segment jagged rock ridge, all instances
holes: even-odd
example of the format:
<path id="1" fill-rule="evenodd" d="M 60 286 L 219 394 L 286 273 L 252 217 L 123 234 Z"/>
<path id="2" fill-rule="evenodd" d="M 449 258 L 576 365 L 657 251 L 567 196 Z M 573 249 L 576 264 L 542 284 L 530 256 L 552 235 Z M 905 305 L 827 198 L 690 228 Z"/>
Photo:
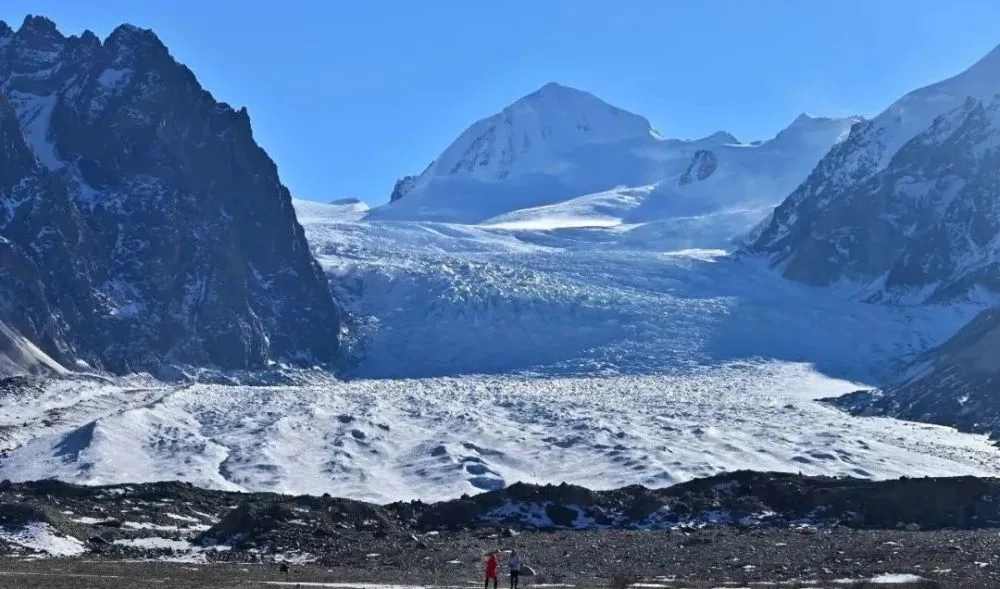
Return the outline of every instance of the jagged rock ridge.
<path id="1" fill-rule="evenodd" d="M 275 165 L 254 140 L 247 112 L 216 101 L 185 66 L 177 63 L 153 32 L 128 25 L 119 26 L 103 42 L 90 32 L 64 37 L 51 20 L 30 15 L 17 31 L 0 25 L 0 238 L 0 316 L 58 361 L 84 360 L 114 371 L 154 369 L 164 363 L 205 363 L 231 368 L 254 368 L 275 359 L 306 363 L 330 361 L 338 351 L 339 313 L 326 280 L 310 254 L 286 188 L 281 185 Z"/>

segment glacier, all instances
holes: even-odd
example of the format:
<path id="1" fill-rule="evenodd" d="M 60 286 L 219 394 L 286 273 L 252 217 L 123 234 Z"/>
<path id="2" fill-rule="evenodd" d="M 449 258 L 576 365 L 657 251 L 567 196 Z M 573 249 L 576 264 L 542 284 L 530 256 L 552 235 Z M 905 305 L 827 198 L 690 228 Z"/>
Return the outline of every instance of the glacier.
<path id="1" fill-rule="evenodd" d="M 646 225 L 578 227 L 551 221 L 543 229 L 368 219 L 356 206 L 296 202 L 311 247 L 348 312 L 347 360 L 339 380 L 322 370 L 298 372 L 298 383 L 255 386 L 192 381 L 169 383 L 138 375 L 109 380 L 77 375 L 0 394 L 0 479 L 28 480 L 52 477 L 87 484 L 177 480 L 217 489 L 334 495 L 374 501 L 448 498 L 517 482 L 576 483 L 599 489 L 638 483 L 656 487 L 739 468 L 881 478 L 928 475 L 988 475 L 1000 468 L 1000 452 L 986 436 L 887 418 L 850 416 L 817 400 L 881 383 L 898 363 L 947 338 L 975 309 L 963 306 L 898 308 L 862 304 L 850 290 L 823 289 L 785 280 L 759 260 L 735 258 L 718 249 L 671 250 L 655 240 L 631 240 L 628 235 Z"/>
<path id="2" fill-rule="evenodd" d="M 330 277 L 336 296 L 352 317 L 353 354 L 347 372 L 353 378 L 407 378 L 520 373 L 560 376 L 679 373 L 734 360 L 756 358 L 812 364 L 825 375 L 861 382 L 878 382 L 890 375 L 898 363 L 942 341 L 980 308 L 973 304 L 911 308 L 868 305 L 857 300 L 858 289 L 821 288 L 784 280 L 761 259 L 729 255 L 725 249 L 686 248 L 684 243 L 703 239 L 696 227 L 664 236 L 659 223 L 580 227 L 567 224 L 560 208 L 548 206 L 554 217 L 533 216 L 529 229 L 515 223 L 471 225 L 422 221 L 374 221 L 345 215 L 335 206 L 297 202 L 308 213 L 303 222 L 313 253 Z"/>

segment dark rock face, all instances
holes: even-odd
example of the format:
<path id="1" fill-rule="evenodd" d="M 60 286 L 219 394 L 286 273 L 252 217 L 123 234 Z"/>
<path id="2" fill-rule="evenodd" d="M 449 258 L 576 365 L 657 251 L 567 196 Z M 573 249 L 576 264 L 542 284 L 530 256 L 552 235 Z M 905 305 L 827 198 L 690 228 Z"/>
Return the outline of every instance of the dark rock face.
<path id="1" fill-rule="evenodd" d="M 396 181 L 392 192 L 390 196 L 390 203 L 398 200 L 406 195 L 412 188 L 415 184 L 419 176 L 408 175 Z"/>
<path id="2" fill-rule="evenodd" d="M 0 26 L 0 249 L 0 315 L 59 361 L 81 358 L 113 371 L 152 369 L 164 363 L 210 364 L 225 368 L 255 368 L 274 358 L 299 363 L 322 363 L 335 357 L 339 346 L 340 315 L 321 270 L 311 256 L 276 166 L 254 140 L 247 112 L 216 101 L 184 66 L 177 63 L 152 32 L 127 25 L 117 28 L 103 43 L 91 33 L 65 38 L 47 18 L 29 17 L 17 32 Z"/>
<path id="3" fill-rule="evenodd" d="M 86 226 L 65 184 L 40 165 L 21 131 L 14 108 L 4 95 L 0 94 L 0 230 L 0 294 L 0 318 L 5 318 L 12 326 L 58 361 L 65 362 L 76 354 L 70 331 L 71 325 L 84 331 L 94 331 L 96 314 L 100 306 L 92 289 L 90 240 Z"/>
<path id="4" fill-rule="evenodd" d="M 954 427 L 967 431 L 1000 435 L 1000 365 L 996 362 L 1000 354 L 1000 309 L 992 308 L 981 313 L 941 346 L 926 353 L 912 364 L 900 380 L 880 390 L 857 392 L 827 401 L 855 414 L 884 415 L 905 419 L 931 422 Z"/>
<path id="5" fill-rule="evenodd" d="M 1000 191 L 1000 98 L 982 99 L 969 97 L 962 105 L 941 115 L 893 152 L 885 147 L 900 130 L 900 119 L 885 115 L 855 126 L 847 140 L 835 146 L 802 184 L 775 211 L 768 223 L 757 232 L 748 250 L 770 257 L 774 264 L 782 267 L 785 277 L 824 286 L 845 279 L 869 284 L 870 301 L 942 302 L 966 296 L 978 288 L 1000 294 L 1000 264 L 994 261 L 996 235 L 1000 234 L 1000 205 L 994 196 Z"/>
<path id="6" fill-rule="evenodd" d="M 679 185 L 684 186 L 696 181 L 704 181 L 714 173 L 718 166 L 718 159 L 712 151 L 704 149 L 699 149 L 695 153 L 688 167 L 679 179 Z"/>

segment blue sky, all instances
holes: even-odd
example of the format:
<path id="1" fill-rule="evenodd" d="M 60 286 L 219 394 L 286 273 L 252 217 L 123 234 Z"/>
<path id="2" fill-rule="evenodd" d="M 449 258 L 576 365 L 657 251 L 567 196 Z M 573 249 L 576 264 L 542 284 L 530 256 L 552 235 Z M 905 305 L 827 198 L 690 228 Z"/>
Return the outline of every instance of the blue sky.
<path id="1" fill-rule="evenodd" d="M 723 128 L 746 140 L 770 137 L 802 111 L 817 115 L 874 114 L 907 91 L 959 72 L 1000 43 L 1000 3 L 995 0 L 930 1 L 926 0 L 636 0 L 509 0 L 489 2 L 462 0 L 395 1 L 375 0 L 171 0 L 165 3 L 130 0 L 2 0 L 0 18 L 16 28 L 28 12 L 51 17 L 67 35 L 89 28 L 103 37 L 122 21 L 154 29 L 178 60 L 188 65 L 217 98 L 249 109 L 257 139 L 277 161 L 283 180 L 297 197 L 321 200 L 356 196 L 377 204 L 386 200 L 396 177 L 419 171 L 469 125 L 551 80 L 585 89 L 614 104 L 648 117 L 665 136 L 698 137 Z"/>

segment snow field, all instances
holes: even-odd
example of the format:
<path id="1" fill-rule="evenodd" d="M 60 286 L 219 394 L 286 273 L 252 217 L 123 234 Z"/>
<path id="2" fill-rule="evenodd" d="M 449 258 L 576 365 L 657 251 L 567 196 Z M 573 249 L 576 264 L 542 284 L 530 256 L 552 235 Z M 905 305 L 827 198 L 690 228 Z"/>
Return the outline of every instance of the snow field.
<path id="1" fill-rule="evenodd" d="M 117 411 L 65 410 L 62 423 L 46 427 L 35 424 L 30 441 L 11 450 L 0 466 L 0 478 L 27 480 L 53 476 L 90 485 L 178 479 L 213 488 L 335 495 L 382 502 L 415 498 L 433 500 L 494 488 L 517 481 L 545 483 L 569 482 L 601 489 L 636 483 L 660 486 L 723 471 L 744 468 L 880 478 L 924 475 L 993 474 L 1000 466 L 1000 455 L 986 438 L 958 433 L 946 428 L 879 418 L 853 418 L 810 399 L 850 391 L 856 384 L 824 377 L 803 364 L 775 363 L 736 363 L 694 375 L 620 376 L 598 378 L 476 377 L 349 381 L 302 387 L 242 387 L 199 385 L 172 390 L 153 405 Z M 115 399 L 122 391 L 107 391 Z"/>

